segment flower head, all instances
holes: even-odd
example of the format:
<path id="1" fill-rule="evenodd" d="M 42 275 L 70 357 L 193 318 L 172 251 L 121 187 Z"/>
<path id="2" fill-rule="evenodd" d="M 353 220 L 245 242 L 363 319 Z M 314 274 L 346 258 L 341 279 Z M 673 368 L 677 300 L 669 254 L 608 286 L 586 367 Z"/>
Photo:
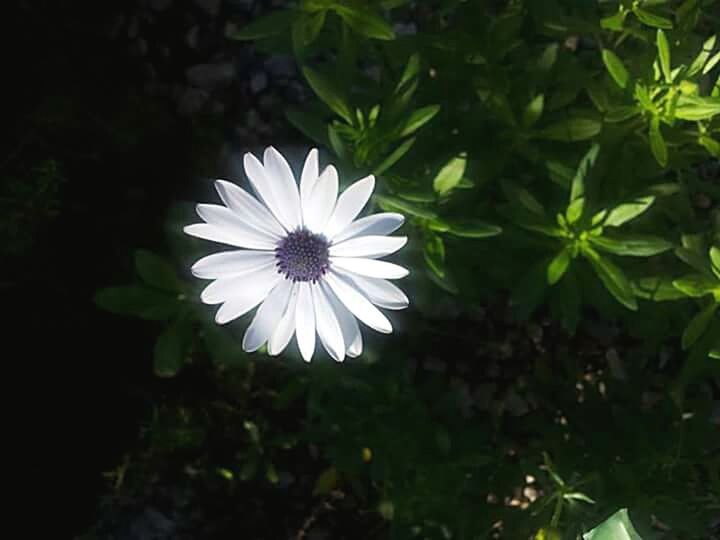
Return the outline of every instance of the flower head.
<path id="1" fill-rule="evenodd" d="M 406 268 L 378 259 L 403 248 L 408 238 L 387 236 L 402 225 L 404 216 L 394 213 L 382 213 L 356 219 L 371 196 L 376 181 L 372 175 L 357 181 L 338 196 L 338 173 L 331 164 L 320 175 L 317 150 L 311 150 L 305 161 L 299 186 L 287 161 L 276 149 L 270 147 L 265 150 L 262 163 L 249 152 L 244 158 L 245 171 L 257 198 L 231 182 L 219 180 L 214 184 L 224 205 L 197 204 L 197 213 L 205 222 L 186 226 L 184 231 L 190 235 L 240 248 L 213 254 L 196 261 L 191 270 L 196 277 L 213 280 L 200 294 L 205 304 L 220 304 L 215 319 L 220 325 L 229 322 L 259 306 L 244 336 L 243 349 L 251 353 L 267 343 L 269 355 L 279 355 L 295 335 L 303 359 L 311 361 L 317 335 L 330 356 L 339 361 L 362 354 L 363 343 L 357 319 L 379 332 L 392 333 L 391 323 L 376 306 L 388 309 L 403 309 L 409 304 L 406 295 L 390 281 L 408 275 Z"/>

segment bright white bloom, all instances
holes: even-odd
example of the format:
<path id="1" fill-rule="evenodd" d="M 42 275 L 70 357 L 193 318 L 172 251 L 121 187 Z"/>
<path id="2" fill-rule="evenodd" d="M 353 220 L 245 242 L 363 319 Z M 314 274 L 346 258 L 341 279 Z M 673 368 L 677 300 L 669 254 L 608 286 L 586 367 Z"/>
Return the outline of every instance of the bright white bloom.
<path id="1" fill-rule="evenodd" d="M 357 181 L 338 196 L 338 173 L 331 164 L 319 175 L 318 150 L 310 150 L 303 167 L 299 187 L 285 158 L 271 146 L 264 153 L 263 163 L 250 153 L 244 155 L 244 169 L 258 199 L 234 184 L 223 180 L 216 181 L 215 186 L 224 205 L 197 204 L 197 213 L 205 222 L 184 227 L 186 234 L 244 249 L 220 252 L 200 259 L 191 268 L 196 277 L 215 280 L 200 293 L 205 304 L 220 304 L 215 319 L 220 325 L 229 322 L 260 306 L 245 334 L 242 345 L 245 351 L 255 351 L 267 342 L 269 355 L 278 355 L 285 349 L 294 334 L 303 358 L 310 362 L 315 349 L 316 334 L 331 357 L 338 361 L 362 354 L 363 342 L 357 320 L 382 333 L 392 333 L 391 323 L 376 306 L 388 309 L 402 309 L 408 306 L 408 297 L 389 280 L 405 277 L 409 273 L 404 267 L 377 259 L 401 249 L 408 238 L 386 236 L 402 225 L 404 216 L 394 213 L 382 213 L 356 219 L 373 192 L 375 181 L 372 175 Z"/>

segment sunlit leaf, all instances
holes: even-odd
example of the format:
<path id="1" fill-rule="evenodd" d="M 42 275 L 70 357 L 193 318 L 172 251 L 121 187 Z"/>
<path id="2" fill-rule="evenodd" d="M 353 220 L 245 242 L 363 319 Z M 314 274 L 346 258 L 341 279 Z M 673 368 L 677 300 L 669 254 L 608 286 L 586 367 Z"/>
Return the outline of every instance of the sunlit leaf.
<path id="1" fill-rule="evenodd" d="M 612 51 L 608 49 L 602 49 L 602 59 L 608 71 L 617 85 L 621 88 L 626 88 L 629 80 L 629 74 L 623 63 L 617 55 Z"/>
<path id="2" fill-rule="evenodd" d="M 336 87 L 335 82 L 310 67 L 304 66 L 302 71 L 309 84 L 318 97 L 332 110 L 340 116 L 350 124 L 354 123 L 352 114 L 348 105 L 340 90 Z"/>
<path id="3" fill-rule="evenodd" d="M 444 165 L 435 177 L 433 181 L 434 190 L 440 195 L 446 194 L 455 187 L 460 181 L 465 171 L 467 158 L 464 153 L 451 159 Z"/>
<path id="4" fill-rule="evenodd" d="M 571 249 L 566 247 L 557 254 L 550 262 L 547 268 L 547 280 L 548 284 L 553 285 L 561 279 L 567 270 L 571 260 Z"/>
<path id="5" fill-rule="evenodd" d="M 651 150 L 656 160 L 662 167 L 666 167 L 668 159 L 667 146 L 660 130 L 659 117 L 655 116 L 650 122 L 649 135 Z"/>
<path id="6" fill-rule="evenodd" d="M 595 528 L 583 535 L 583 540 L 643 540 L 635 529 L 629 518 L 627 509 L 621 509 Z"/>
<path id="7" fill-rule="evenodd" d="M 672 243 L 662 238 L 648 235 L 632 234 L 625 234 L 614 236 L 605 235 L 601 236 L 589 236 L 589 241 L 601 250 L 618 255 L 625 256 L 635 256 L 646 257 L 659 254 L 669 250 L 673 247 Z"/>
<path id="8" fill-rule="evenodd" d="M 671 57 L 669 44 L 666 35 L 662 29 L 658 29 L 656 36 L 656 44 L 658 52 L 658 57 L 660 64 L 660 66 L 666 82 L 670 83 L 673 79 L 671 75 Z"/>
<path id="9" fill-rule="evenodd" d="M 623 203 L 608 209 L 607 217 L 603 221 L 603 226 L 612 226 L 617 227 L 625 223 L 634 219 L 643 213 L 655 202 L 655 196 L 645 196 L 637 199 L 631 202 Z"/>

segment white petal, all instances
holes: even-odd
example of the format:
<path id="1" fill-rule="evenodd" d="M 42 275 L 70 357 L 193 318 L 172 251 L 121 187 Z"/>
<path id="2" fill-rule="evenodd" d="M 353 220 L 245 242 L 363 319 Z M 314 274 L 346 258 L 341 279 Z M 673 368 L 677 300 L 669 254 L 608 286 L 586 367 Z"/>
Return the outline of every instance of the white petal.
<path id="1" fill-rule="evenodd" d="M 328 253 L 332 256 L 347 257 L 367 257 L 372 258 L 385 256 L 395 252 L 403 247 L 407 242 L 407 237 L 371 236 L 362 236 L 353 238 L 331 246 Z"/>
<path id="2" fill-rule="evenodd" d="M 335 270 L 339 273 L 350 279 L 359 290 L 374 304 L 385 309 L 398 310 L 407 308 L 410 302 L 404 292 L 392 283 L 384 279 L 363 277 L 356 274 L 344 273 L 339 270 Z"/>
<path id="3" fill-rule="evenodd" d="M 274 253 L 270 251 L 232 250 L 213 254 L 202 258 L 195 263 L 191 269 L 192 274 L 196 277 L 204 279 L 214 279 L 227 276 L 243 274 L 253 271 L 274 261 L 275 257 Z"/>
<path id="4" fill-rule="evenodd" d="M 330 238 L 335 244 L 357 236 L 372 235 L 384 235 L 392 233 L 402 225 L 404 221 L 404 215 L 396 213 L 380 213 L 361 218 L 353 222 L 344 229 L 331 238 Z"/>
<path id="5" fill-rule="evenodd" d="M 221 306 L 217 312 L 215 318 L 216 322 L 220 324 L 224 324 L 233 320 L 245 314 L 258 305 L 267 295 L 274 286 L 281 278 L 281 275 L 269 270 L 268 274 L 273 278 L 273 282 L 265 283 L 261 286 L 253 285 L 247 286 L 238 293 L 238 291 Z"/>
<path id="6" fill-rule="evenodd" d="M 276 203 L 278 204 L 285 219 L 285 223 L 289 230 L 293 230 L 302 224 L 301 210 L 298 186 L 293 173 L 287 161 L 275 148 L 271 146 L 266 149 L 264 153 L 264 163 L 265 171 L 269 179 L 272 183 L 272 187 Z"/>
<path id="7" fill-rule="evenodd" d="M 401 279 L 409 274 L 408 270 L 398 265 L 389 262 L 372 259 L 355 257 L 330 257 L 331 267 L 335 267 L 360 275 L 370 277 L 388 279 Z"/>
<path id="8" fill-rule="evenodd" d="M 302 281 L 299 285 L 298 298 L 296 308 L 296 318 L 295 322 L 296 330 L 296 337 L 299 349 L 304 360 L 308 363 L 312 358 L 315 347 L 315 316 L 312 296 L 309 283 Z"/>
<path id="9" fill-rule="evenodd" d="M 330 273 L 325 276 L 326 281 L 338 298 L 345 306 L 348 310 L 365 324 L 379 332 L 384 333 L 392 333 L 392 326 L 389 320 L 364 296 L 344 279 L 340 276 L 334 273 Z"/>
<path id="10" fill-rule="evenodd" d="M 362 353 L 363 347 L 362 335 L 355 316 L 345 307 L 325 281 L 321 281 L 321 285 L 334 310 L 343 335 L 344 342 L 346 346 L 346 354 L 353 358 L 357 357 Z"/>
<path id="11" fill-rule="evenodd" d="M 199 223 L 190 225 L 184 227 L 183 230 L 188 235 L 211 241 L 238 247 L 247 247 L 242 239 L 232 234 L 229 230 L 222 229 L 206 223 Z"/>
<path id="12" fill-rule="evenodd" d="M 304 208 L 308 203 L 309 198 L 313 188 L 319 176 L 318 150 L 314 148 L 309 151 L 309 152 L 306 158 L 301 175 L 300 188 L 301 207 Z"/>
<path id="13" fill-rule="evenodd" d="M 259 349 L 270 337 L 280 321 L 289 303 L 291 289 L 293 284 L 290 280 L 284 279 L 278 282 L 263 302 L 245 333 L 242 344 L 243 350 L 247 352 L 253 352 Z"/>
<path id="14" fill-rule="evenodd" d="M 331 238 L 336 234 L 344 229 L 354 220 L 364 207 L 372 194 L 375 186 L 375 179 L 373 174 L 356 182 L 347 188 L 339 197 L 335 208 L 332 215 L 324 229 L 324 233 L 327 238 Z"/>
<path id="15" fill-rule="evenodd" d="M 316 233 L 322 233 L 324 227 L 332 213 L 336 202 L 338 190 L 338 176 L 337 171 L 334 166 L 329 165 L 320 176 L 314 186 L 307 205 L 303 207 L 303 213 L 304 223 L 307 228 Z"/>
<path id="16" fill-rule="evenodd" d="M 276 191 L 275 183 L 258 159 L 250 153 L 244 154 L 244 166 L 246 174 L 254 190 L 270 210 L 280 224 L 288 231 L 294 229 L 292 220 L 288 219 L 283 211 L 284 206 L 280 200 L 283 195 L 278 188 Z"/>
<path id="17" fill-rule="evenodd" d="M 282 353 L 289 343 L 295 331 L 295 325 L 296 309 L 298 294 L 298 283 L 293 283 L 289 302 L 286 310 L 276 327 L 268 342 L 268 354 L 272 356 L 276 356 Z"/>
<path id="18" fill-rule="evenodd" d="M 331 357 L 338 362 L 343 362 L 345 354 L 345 346 L 342 332 L 335 314 L 320 284 L 313 284 L 311 289 L 315 311 L 317 332 L 323 345 Z"/>
<path id="19" fill-rule="evenodd" d="M 218 304 L 236 298 L 247 297 L 253 299 L 258 294 L 263 299 L 281 276 L 276 270 L 272 261 L 250 273 L 234 276 L 223 277 L 212 282 L 203 290 L 200 296 L 201 301 L 206 304 Z"/>
<path id="20" fill-rule="evenodd" d="M 223 180 L 216 180 L 215 187 L 224 204 L 251 225 L 272 235 L 279 238 L 285 235 L 285 231 L 269 210 L 254 197 L 238 186 L 230 182 Z"/>
<path id="21" fill-rule="evenodd" d="M 197 204 L 196 209 L 199 216 L 209 224 L 226 232 L 231 238 L 235 239 L 236 245 L 250 249 L 274 249 L 280 237 L 269 234 L 253 227 L 247 223 L 228 208 L 220 205 L 206 204 Z"/>

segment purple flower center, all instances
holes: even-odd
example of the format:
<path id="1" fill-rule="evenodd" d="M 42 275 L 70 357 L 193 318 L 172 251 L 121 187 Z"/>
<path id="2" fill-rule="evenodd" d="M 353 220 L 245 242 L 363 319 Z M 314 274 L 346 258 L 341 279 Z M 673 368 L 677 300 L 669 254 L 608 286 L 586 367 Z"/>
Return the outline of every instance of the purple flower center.
<path id="1" fill-rule="evenodd" d="M 278 245 L 275 250 L 278 272 L 284 274 L 286 278 L 295 282 L 302 281 L 310 281 L 315 282 L 323 276 L 329 269 L 329 243 L 323 235 L 315 234 L 304 228 L 289 233 Z"/>

